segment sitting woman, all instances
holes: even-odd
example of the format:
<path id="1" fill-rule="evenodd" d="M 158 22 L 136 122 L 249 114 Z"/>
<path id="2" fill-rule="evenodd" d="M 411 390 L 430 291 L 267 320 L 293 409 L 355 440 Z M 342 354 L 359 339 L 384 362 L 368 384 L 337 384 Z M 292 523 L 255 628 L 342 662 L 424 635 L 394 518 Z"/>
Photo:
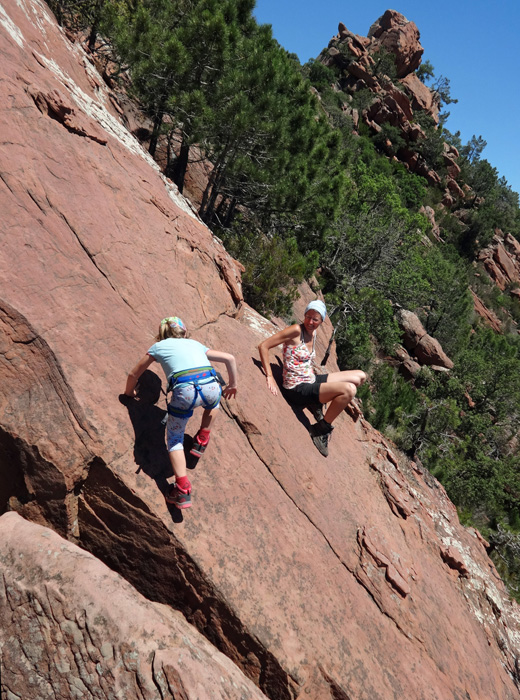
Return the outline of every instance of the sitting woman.
<path id="1" fill-rule="evenodd" d="M 366 381 L 366 374 L 361 370 L 354 370 L 337 372 L 326 375 L 316 375 L 311 364 L 315 356 L 315 340 L 317 331 L 326 316 L 326 305 L 320 300 L 315 300 L 308 304 L 305 310 L 303 323 L 290 326 L 263 341 L 258 347 L 262 364 L 267 380 L 267 386 L 273 395 L 278 395 L 277 386 L 272 374 L 269 359 L 269 350 L 283 343 L 283 393 L 289 403 L 298 406 L 305 407 L 314 404 L 329 404 L 326 413 L 309 429 L 313 442 L 322 455 L 328 456 L 328 442 L 333 428 L 332 423 L 356 395 L 357 388 Z"/>

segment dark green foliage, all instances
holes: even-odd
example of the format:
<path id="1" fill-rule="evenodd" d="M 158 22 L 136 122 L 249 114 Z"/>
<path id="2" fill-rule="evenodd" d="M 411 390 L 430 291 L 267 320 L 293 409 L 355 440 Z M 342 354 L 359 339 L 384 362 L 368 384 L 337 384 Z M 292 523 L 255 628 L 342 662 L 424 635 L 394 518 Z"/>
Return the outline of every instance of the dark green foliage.
<path id="1" fill-rule="evenodd" d="M 419 67 L 416 72 L 417 77 L 425 84 L 434 77 L 434 70 L 433 66 L 429 60 L 424 61 Z"/>
<path id="2" fill-rule="evenodd" d="M 388 121 L 382 124 L 381 131 L 374 136 L 373 139 L 374 143 L 378 149 L 390 155 L 396 155 L 400 149 L 406 147 L 407 143 L 402 134 L 402 131 L 396 126 L 391 125 Z M 390 148 L 387 147 L 387 141 L 391 142 Z"/>
<path id="3" fill-rule="evenodd" d="M 374 93 L 368 88 L 364 88 L 354 92 L 353 97 L 352 106 L 360 112 L 362 112 L 370 106 L 374 100 Z"/>
<path id="4" fill-rule="evenodd" d="M 397 76 L 397 71 L 395 58 L 394 54 L 382 48 L 373 55 L 374 61 L 372 68 L 373 75 L 381 81 L 384 82 L 388 80 L 391 82 L 395 81 Z"/>
<path id="5" fill-rule="evenodd" d="M 242 262 L 245 268 L 242 278 L 243 290 L 246 301 L 261 312 L 285 317 L 290 314 L 292 303 L 298 297 L 295 285 L 314 274 L 317 263 L 317 253 L 304 256 L 298 251 L 298 247 L 294 237 L 285 240 L 276 235 L 270 238 L 253 228 L 248 228 L 247 222 L 238 220 L 232 229 L 222 231 L 223 240 L 228 251 Z"/>
<path id="6" fill-rule="evenodd" d="M 59 24 L 66 26 L 75 32 L 83 32 L 89 28 L 88 46 L 91 51 L 94 50 L 105 6 L 106 0 L 49 0 L 48 5 L 55 14 Z"/>
<path id="7" fill-rule="evenodd" d="M 410 383 L 406 381 L 389 365 L 381 363 L 376 365 L 371 374 L 370 381 L 374 390 L 373 395 L 365 397 L 364 406 L 368 420 L 378 429 L 392 435 L 393 440 L 400 441 L 400 437 L 407 424 L 408 417 L 415 415 L 420 398 L 417 392 Z M 377 394 L 377 402 L 372 400 Z"/>
<path id="8" fill-rule="evenodd" d="M 424 131 L 426 138 L 419 140 L 416 145 L 416 150 L 424 159 L 430 168 L 440 173 L 445 172 L 445 167 L 443 159 L 444 143 L 444 139 L 440 129 L 437 129 L 433 118 L 425 112 L 417 112 L 415 116 L 415 121 Z"/>
<path id="9" fill-rule="evenodd" d="M 459 101 L 451 96 L 451 89 L 450 80 L 443 76 L 436 77 L 434 73 L 434 69 L 432 65 L 429 61 L 425 61 L 418 69 L 416 73 L 420 80 L 426 84 L 430 83 L 429 88 L 437 95 L 441 105 L 446 105 L 459 102 Z M 450 115 L 445 112 L 440 114 L 440 125 L 442 126 Z"/>
<path id="10" fill-rule="evenodd" d="M 302 74 L 309 79 L 310 83 L 316 88 L 321 91 L 327 89 L 331 84 L 335 83 L 337 78 L 335 70 L 333 68 L 326 66 L 317 59 L 310 59 L 302 68 Z"/>

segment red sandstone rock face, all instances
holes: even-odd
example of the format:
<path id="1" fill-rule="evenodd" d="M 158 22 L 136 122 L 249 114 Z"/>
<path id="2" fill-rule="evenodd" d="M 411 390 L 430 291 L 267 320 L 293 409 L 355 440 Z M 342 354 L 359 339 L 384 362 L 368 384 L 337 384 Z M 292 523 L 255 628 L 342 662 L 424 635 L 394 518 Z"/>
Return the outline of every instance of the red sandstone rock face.
<path id="1" fill-rule="evenodd" d="M 507 234 L 504 240 L 501 235 L 495 236 L 492 244 L 487 248 L 482 250 L 479 254 L 479 260 L 483 262 L 485 268 L 491 278 L 500 289 L 504 290 L 509 283 L 520 283 L 520 244 L 511 234 Z"/>
<path id="2" fill-rule="evenodd" d="M 417 359 L 420 364 L 425 365 L 434 366 L 433 365 L 449 369 L 453 368 L 453 362 L 444 352 L 439 342 L 429 335 L 424 328 L 418 317 L 412 312 L 405 310 L 400 310 L 398 314 L 398 321 L 403 333 L 403 342 L 405 346 Z"/>
<path id="3" fill-rule="evenodd" d="M 125 578 L 141 596 L 109 574 L 98 586 L 116 615 L 110 626 L 115 648 L 134 637 L 147 599 L 182 611 L 187 623 L 165 609 L 159 639 L 177 638 L 184 628 L 184 643 L 208 661 L 203 690 L 190 685 L 177 698 L 214 698 L 214 670 L 225 665 L 187 625 L 197 628 L 272 700 L 400 699 L 405 696 L 420 700 L 463 698 L 511 700 L 518 697 L 516 660 L 520 617 L 475 533 L 462 527 L 442 487 L 428 473 L 394 453 L 392 446 L 359 415 L 342 415 L 336 423 L 328 460 L 318 454 L 308 436 L 309 412 L 292 410 L 282 398 L 270 395 L 258 365 L 257 344 L 276 327 L 241 302 L 239 270 L 218 241 L 201 224 L 118 120 L 119 113 L 84 54 L 59 31 L 43 4 L 9 0 L 0 25 L 1 70 L 0 95 L 2 246 L 0 441 L 3 456 L 0 474 L 0 503 L 76 542 Z M 119 403 L 127 372 L 151 344 L 158 322 L 167 313 L 180 313 L 196 337 L 210 346 L 235 353 L 240 371 L 237 401 L 224 401 L 208 452 L 191 472 L 194 506 L 187 514 L 166 507 L 161 491 L 170 472 L 164 448 L 163 406 L 158 372 L 148 371 L 141 381 L 138 400 Z M 63 608 L 67 621 L 63 634 L 77 635 L 76 647 L 64 645 L 64 657 L 86 642 L 81 620 L 93 586 L 70 578 Z M 14 633 L 16 644 L 29 649 L 35 627 L 44 619 L 36 603 Z M 54 658 L 54 626 L 35 654 L 24 657 L 25 676 L 37 673 L 41 658 Z M 55 558 L 39 553 L 38 575 L 52 592 L 59 583 Z M 156 656 L 173 689 L 178 679 L 175 660 L 164 650 Z M 141 670 L 148 685 L 157 663 L 144 654 L 154 643 L 144 640 Z M 74 666 L 59 665 L 70 689 L 83 679 Z M 2 620 L 19 620 L 3 593 Z M 318 360 L 326 349 L 329 325 L 320 330 Z M 118 670 L 120 684 L 139 675 L 127 666 Z M 127 700 L 144 696 L 139 682 L 126 693 Z M 10 552 L 28 552 L 29 541 L 19 546 L 10 538 Z M 32 696 L 23 685 L 23 700 L 41 700 L 40 685 Z M 1 626 L 0 649 L 6 663 L 5 626 Z M 273 372 L 279 377 L 280 353 L 272 355 Z M 18 574 L 12 557 L 8 566 L 11 581 Z M 299 318 L 308 299 L 301 299 L 294 313 Z M 198 415 L 188 425 L 189 436 L 198 428 Z M 97 662 L 97 645 L 85 650 Z M 57 547 L 68 558 L 68 544 Z"/>
<path id="4" fill-rule="evenodd" d="M 502 325 L 500 321 L 496 315 L 492 311 L 487 308 L 479 297 L 470 289 L 473 298 L 475 311 L 486 323 L 498 333 L 502 333 Z"/>
<path id="5" fill-rule="evenodd" d="M 400 79 L 401 83 L 405 86 L 410 95 L 414 109 L 424 110 L 431 114 L 437 124 L 440 106 L 438 98 L 417 76 L 414 72 Z"/>
<path id="6" fill-rule="evenodd" d="M 441 233 L 440 228 L 436 221 L 435 213 L 432 207 L 428 206 L 422 206 L 419 212 L 426 215 L 431 225 L 431 231 L 436 240 L 440 242 L 444 242 L 441 237 Z"/>
<path id="7" fill-rule="evenodd" d="M 0 559 L 3 574 L 0 586 L 0 648 L 2 652 L 2 698 L 130 698 L 155 699 L 198 698 L 266 700 L 266 696 L 228 659 L 187 623 L 183 615 L 166 606 L 147 600 L 129 584 L 94 557 L 50 530 L 26 521 L 13 512 L 0 516 Z"/>
<path id="8" fill-rule="evenodd" d="M 395 55 L 396 59 L 397 77 L 402 78 L 414 71 L 419 67 L 424 49 L 420 44 L 420 33 L 415 24 L 407 19 L 401 14 L 393 10 L 387 10 L 371 27 L 368 36 L 387 50 Z"/>

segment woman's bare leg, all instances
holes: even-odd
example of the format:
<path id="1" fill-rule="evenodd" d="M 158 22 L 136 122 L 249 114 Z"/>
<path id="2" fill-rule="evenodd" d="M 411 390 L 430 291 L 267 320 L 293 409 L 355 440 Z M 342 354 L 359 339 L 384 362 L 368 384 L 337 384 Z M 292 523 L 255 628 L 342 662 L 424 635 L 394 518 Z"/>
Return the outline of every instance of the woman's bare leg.
<path id="1" fill-rule="evenodd" d="M 334 372 L 327 375 L 327 380 L 326 384 L 337 382 L 349 382 L 353 384 L 357 387 L 361 386 L 366 380 L 367 376 L 365 372 L 361 370 L 345 370 L 347 371 Z"/>
<path id="2" fill-rule="evenodd" d="M 325 421 L 329 424 L 333 422 L 353 399 L 357 391 L 357 387 L 363 384 L 366 380 L 366 374 L 361 370 L 350 370 L 328 374 L 326 382 L 320 385 L 319 394 L 320 402 L 324 404 L 331 402 L 324 416 Z"/>
<path id="3" fill-rule="evenodd" d="M 340 381 L 331 383 L 327 382 L 320 385 L 319 394 L 320 402 L 324 404 L 329 403 L 328 408 L 324 416 L 325 421 L 330 424 L 335 420 L 356 395 L 356 384 L 346 381 Z"/>

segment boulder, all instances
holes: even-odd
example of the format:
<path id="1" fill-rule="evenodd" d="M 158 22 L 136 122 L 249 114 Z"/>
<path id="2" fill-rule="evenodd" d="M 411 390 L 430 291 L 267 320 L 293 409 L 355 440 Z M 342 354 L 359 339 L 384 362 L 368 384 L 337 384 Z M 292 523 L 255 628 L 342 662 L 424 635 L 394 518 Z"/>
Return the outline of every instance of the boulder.
<path id="1" fill-rule="evenodd" d="M 511 283 L 515 283 L 520 282 L 520 259 L 517 255 L 517 247 L 520 251 L 520 246 L 516 240 L 510 235 L 504 239 L 501 235 L 495 236 L 491 245 L 487 248 L 480 251 L 479 255 L 479 259 L 484 265 L 490 277 L 499 288 L 503 290 Z"/>
<path id="2" fill-rule="evenodd" d="M 422 55 L 424 50 L 420 43 L 420 33 L 415 24 L 407 19 L 401 14 L 393 10 L 387 10 L 370 28 L 368 35 L 374 42 L 383 47 L 388 51 L 394 54 L 396 60 L 397 76 L 402 78 L 416 70 L 420 64 Z"/>
<path id="3" fill-rule="evenodd" d="M 445 354 L 440 343 L 434 338 L 427 334 L 425 334 L 414 348 L 415 355 L 420 364 L 425 365 L 439 366 L 446 369 L 452 369 L 454 365 L 452 360 Z"/>
<path id="4" fill-rule="evenodd" d="M 0 517 L 0 559 L 3 574 L 0 586 L 0 648 L 2 652 L 2 697 L 11 698 L 122 698 L 126 700 L 191 699 L 208 697 L 224 700 L 234 697 L 250 700 L 266 700 L 266 696 L 242 673 L 234 663 L 211 644 L 178 612 L 167 606 L 146 599 L 133 587 L 96 558 L 47 528 L 27 521 L 12 511 Z"/>
<path id="5" fill-rule="evenodd" d="M 493 256 L 494 260 L 500 267 L 509 282 L 513 282 L 520 281 L 519 271 L 516 266 L 514 259 L 510 256 L 502 243 L 499 243 L 496 247 Z"/>
<path id="6" fill-rule="evenodd" d="M 403 342 L 408 351 L 412 353 L 416 357 L 418 362 L 423 365 L 435 365 L 449 369 L 453 368 L 453 362 L 444 352 L 439 342 L 429 335 L 415 313 L 402 309 L 397 314 L 398 321 L 403 333 Z"/>
<path id="7" fill-rule="evenodd" d="M 436 221 L 435 213 L 432 207 L 428 206 L 422 206 L 419 213 L 423 213 L 428 219 L 431 225 L 431 230 L 432 234 L 437 241 L 443 242 L 440 233 L 440 228 Z"/>
<path id="8" fill-rule="evenodd" d="M 404 335 L 403 342 L 408 351 L 412 351 L 420 341 L 427 333 L 417 315 L 407 310 L 403 309 L 398 311 L 397 318 Z"/>
<path id="9" fill-rule="evenodd" d="M 440 103 L 437 95 L 433 92 L 419 79 L 415 73 L 411 73 L 400 80 L 410 96 L 411 102 L 414 109 L 422 110 L 428 112 L 433 118 L 436 124 L 438 123 L 438 117 L 440 109 Z"/>
<path id="10" fill-rule="evenodd" d="M 464 199 L 464 192 L 455 180 L 450 177 L 447 180 L 447 188 L 456 198 L 460 199 Z"/>
<path id="11" fill-rule="evenodd" d="M 520 261 L 520 243 L 515 237 L 508 233 L 505 237 L 504 243 L 509 252 L 518 260 Z"/>

